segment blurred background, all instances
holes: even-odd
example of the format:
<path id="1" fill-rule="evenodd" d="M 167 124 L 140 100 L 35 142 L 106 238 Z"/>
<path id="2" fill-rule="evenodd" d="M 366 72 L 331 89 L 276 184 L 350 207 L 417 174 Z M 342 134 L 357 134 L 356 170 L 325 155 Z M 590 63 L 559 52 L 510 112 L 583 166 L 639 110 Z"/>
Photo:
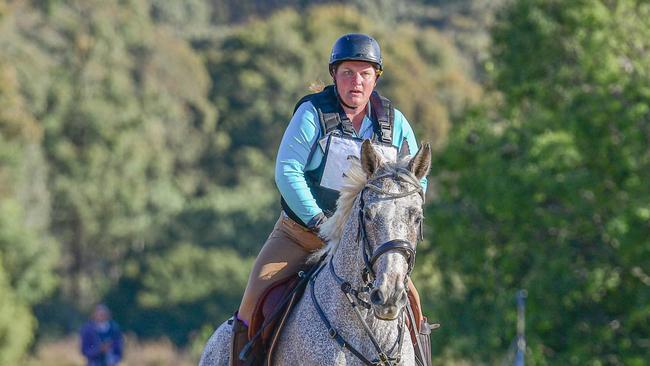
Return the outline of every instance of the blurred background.
<path id="1" fill-rule="evenodd" d="M 414 279 L 423 299 L 425 314 L 443 326 L 431 336 L 435 365 L 512 365 L 517 316 L 515 293 L 526 288 L 526 362 L 531 365 L 647 365 L 650 358 L 650 17 L 650 3 L 632 0 L 383 0 L 379 1 L 229 0 L 0 0 L 0 365 L 82 366 L 77 332 L 97 302 L 106 302 L 127 335 L 126 365 L 194 365 L 211 331 L 236 309 L 253 259 L 279 214 L 279 197 L 272 177 L 276 150 L 296 102 L 313 83 L 329 82 L 327 65 L 331 44 L 344 32 L 368 32 L 382 45 L 386 69 L 377 88 L 407 116 L 421 141 L 431 141 L 435 147 L 426 211 L 426 241 L 419 246 Z"/>

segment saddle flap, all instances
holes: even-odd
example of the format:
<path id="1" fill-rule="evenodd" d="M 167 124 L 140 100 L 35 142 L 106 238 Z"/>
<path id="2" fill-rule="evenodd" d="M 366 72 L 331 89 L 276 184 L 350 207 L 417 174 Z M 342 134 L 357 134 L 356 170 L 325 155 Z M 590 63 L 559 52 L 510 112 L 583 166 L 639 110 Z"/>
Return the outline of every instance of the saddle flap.
<path id="1" fill-rule="evenodd" d="M 261 297 L 259 298 L 252 317 L 248 332 L 250 340 L 262 328 L 264 321 L 274 315 L 278 306 L 287 305 L 282 303 L 298 283 L 300 279 L 296 274 L 287 278 L 277 281 L 264 291 Z M 270 336 L 271 331 L 274 326 L 271 324 L 265 328 L 261 336 L 264 344 Z"/>
<path id="2" fill-rule="evenodd" d="M 245 358 L 257 361 L 267 359 L 265 365 L 271 365 L 272 353 L 278 338 L 287 318 L 302 296 L 309 280 L 320 266 L 325 256 L 322 256 L 316 263 L 303 266 L 303 271 L 284 279 L 278 280 L 266 289 L 260 297 L 253 312 L 248 331 L 250 341 L 247 345 L 251 353 Z"/>

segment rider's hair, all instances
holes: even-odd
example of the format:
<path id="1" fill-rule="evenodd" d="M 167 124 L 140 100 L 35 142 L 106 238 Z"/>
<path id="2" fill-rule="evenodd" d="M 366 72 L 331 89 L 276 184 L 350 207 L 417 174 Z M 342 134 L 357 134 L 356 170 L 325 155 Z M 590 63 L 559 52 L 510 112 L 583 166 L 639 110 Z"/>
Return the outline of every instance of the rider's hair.
<path id="1" fill-rule="evenodd" d="M 321 92 L 325 88 L 325 84 L 322 80 L 318 79 L 320 80 L 314 81 L 310 84 L 308 88 L 310 92 L 315 93 Z"/>

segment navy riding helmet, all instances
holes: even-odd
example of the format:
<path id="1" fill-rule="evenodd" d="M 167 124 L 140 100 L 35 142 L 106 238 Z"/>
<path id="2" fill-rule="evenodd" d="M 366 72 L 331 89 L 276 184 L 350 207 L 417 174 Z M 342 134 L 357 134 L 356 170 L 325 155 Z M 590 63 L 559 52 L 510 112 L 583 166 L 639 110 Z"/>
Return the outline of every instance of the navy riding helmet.
<path id="1" fill-rule="evenodd" d="M 340 62 L 347 61 L 365 61 L 375 64 L 380 74 L 383 69 L 383 62 L 379 45 L 375 39 L 365 34 L 353 34 L 345 34 L 334 43 L 330 57 L 329 64 L 330 74 Z"/>

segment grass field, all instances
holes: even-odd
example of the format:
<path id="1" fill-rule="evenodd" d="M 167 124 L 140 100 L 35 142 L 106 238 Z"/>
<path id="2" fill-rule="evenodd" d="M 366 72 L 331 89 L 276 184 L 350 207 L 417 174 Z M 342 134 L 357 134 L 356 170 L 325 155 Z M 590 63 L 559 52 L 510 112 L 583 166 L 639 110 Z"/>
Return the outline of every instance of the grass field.
<path id="1" fill-rule="evenodd" d="M 177 348 L 168 340 L 146 341 L 138 341 L 135 337 L 127 336 L 125 343 L 125 356 L 123 361 L 120 366 L 193 366 L 197 364 L 200 350 L 193 351 L 187 350 L 181 350 Z M 75 336 L 71 336 L 61 340 L 45 342 L 37 346 L 34 352 L 25 362 L 25 366 L 85 366 L 85 360 L 79 350 L 79 338 Z"/>

